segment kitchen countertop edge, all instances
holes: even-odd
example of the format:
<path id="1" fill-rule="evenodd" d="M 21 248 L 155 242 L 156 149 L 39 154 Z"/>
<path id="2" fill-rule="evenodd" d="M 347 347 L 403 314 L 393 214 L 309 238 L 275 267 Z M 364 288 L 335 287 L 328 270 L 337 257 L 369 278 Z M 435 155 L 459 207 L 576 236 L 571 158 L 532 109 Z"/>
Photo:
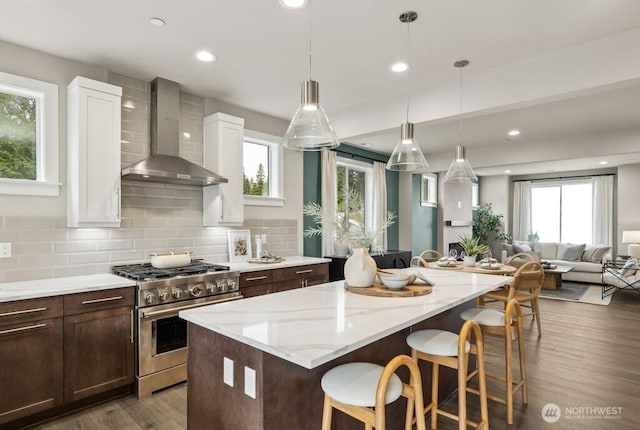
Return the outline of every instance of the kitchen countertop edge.
<path id="1" fill-rule="evenodd" d="M 0 303 L 71 294 L 136 286 L 136 282 L 116 275 L 104 273 L 106 274 L 98 274 L 68 277 L 53 278 L 14 282 L 0 283 Z"/>

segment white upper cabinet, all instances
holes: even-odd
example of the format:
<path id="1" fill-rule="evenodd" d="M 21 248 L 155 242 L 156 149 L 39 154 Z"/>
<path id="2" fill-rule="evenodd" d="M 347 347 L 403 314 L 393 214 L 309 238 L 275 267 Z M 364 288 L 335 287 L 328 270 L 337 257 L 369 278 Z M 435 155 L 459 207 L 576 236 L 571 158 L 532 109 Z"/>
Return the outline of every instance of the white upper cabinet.
<path id="1" fill-rule="evenodd" d="M 217 113 L 204 118 L 204 167 L 228 179 L 228 183 L 203 187 L 203 226 L 239 226 L 243 224 L 244 218 L 243 183 L 243 141 L 244 119 L 221 113 Z"/>
<path id="2" fill-rule="evenodd" d="M 68 122 L 67 130 L 68 136 L 67 150 L 68 194 L 68 206 L 67 211 L 68 227 L 116 227 L 120 226 L 121 126 L 121 102 L 122 88 L 102 82 L 78 76 L 68 86 L 67 92 Z"/>

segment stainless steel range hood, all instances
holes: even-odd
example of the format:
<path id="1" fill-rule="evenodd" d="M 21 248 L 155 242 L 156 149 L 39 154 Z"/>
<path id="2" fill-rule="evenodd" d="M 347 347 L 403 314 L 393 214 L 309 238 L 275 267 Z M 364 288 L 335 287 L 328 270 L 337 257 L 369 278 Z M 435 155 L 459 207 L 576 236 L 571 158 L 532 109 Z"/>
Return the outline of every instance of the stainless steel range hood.
<path id="1" fill-rule="evenodd" d="M 161 78 L 157 78 L 151 82 L 151 121 L 150 126 L 151 152 L 150 156 L 122 170 L 122 179 L 185 185 L 206 186 L 221 183 L 228 183 L 227 179 L 187 160 L 179 157 L 179 84 Z"/>

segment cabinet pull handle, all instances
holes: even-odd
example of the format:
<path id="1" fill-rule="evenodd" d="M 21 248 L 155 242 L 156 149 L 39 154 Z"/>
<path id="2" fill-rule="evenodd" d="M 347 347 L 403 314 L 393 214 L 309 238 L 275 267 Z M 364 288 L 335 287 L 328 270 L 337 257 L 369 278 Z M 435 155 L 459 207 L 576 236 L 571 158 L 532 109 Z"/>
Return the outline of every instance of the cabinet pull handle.
<path id="1" fill-rule="evenodd" d="M 267 276 L 258 276 L 256 277 L 246 278 L 246 281 L 253 281 L 266 279 L 269 277 Z"/>
<path id="2" fill-rule="evenodd" d="M 224 196 L 220 195 L 220 219 L 223 220 L 224 218 L 224 210 L 223 197 Z"/>
<path id="3" fill-rule="evenodd" d="M 84 305 L 99 303 L 113 301 L 120 300 L 124 298 L 121 296 L 115 296 L 113 297 L 104 298 L 91 300 L 82 301 L 81 303 Z"/>
<path id="4" fill-rule="evenodd" d="M 132 308 L 130 311 L 130 341 L 133 345 L 134 341 L 134 311 Z"/>
<path id="5" fill-rule="evenodd" d="M 46 324 L 42 323 L 38 324 L 37 324 L 29 326 L 10 329 L 0 331 L 0 335 L 8 334 L 13 333 L 31 330 L 39 328 L 46 327 Z"/>
<path id="6" fill-rule="evenodd" d="M 120 189 L 119 187 L 116 191 L 116 218 L 119 222 L 121 216 L 120 214 L 121 208 L 120 204 L 121 206 L 120 200 L 121 202 L 120 195 Z"/>
<path id="7" fill-rule="evenodd" d="M 312 273 L 313 271 L 313 269 L 310 269 L 306 270 L 296 271 L 296 274 L 301 274 Z"/>
<path id="8" fill-rule="evenodd" d="M 30 313 L 46 311 L 47 309 L 46 307 L 42 307 L 40 308 L 36 308 L 23 310 L 8 312 L 0 314 L 0 317 L 5 317 L 19 315 Z"/>

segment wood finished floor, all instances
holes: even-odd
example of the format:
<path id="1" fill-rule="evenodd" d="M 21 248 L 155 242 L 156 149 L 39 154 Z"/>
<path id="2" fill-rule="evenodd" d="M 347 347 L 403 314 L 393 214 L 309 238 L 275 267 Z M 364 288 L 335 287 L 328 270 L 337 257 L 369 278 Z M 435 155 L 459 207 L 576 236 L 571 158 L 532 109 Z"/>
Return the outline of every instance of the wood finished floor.
<path id="1" fill-rule="evenodd" d="M 523 405 L 519 393 L 516 397 L 514 426 L 507 426 L 505 419 L 505 406 L 489 401 L 490 429 L 554 430 L 577 429 L 640 430 L 640 409 L 637 404 L 640 399 L 640 295 L 632 292 L 616 293 L 609 307 L 552 300 L 541 300 L 543 337 L 538 339 L 535 324 L 530 324 L 530 319 L 525 320 L 527 367 L 529 379 L 529 405 Z M 42 430 L 103 429 L 133 430 L 144 429 L 186 429 L 186 384 L 181 384 L 162 391 L 140 401 L 134 396 L 118 399 L 37 427 Z M 601 415 L 566 418 L 566 408 L 599 407 L 622 407 L 622 415 L 616 419 L 603 419 Z M 501 369 L 503 344 L 500 337 L 490 336 L 487 340 L 487 367 L 498 373 Z M 556 423 L 546 423 L 541 417 L 541 408 L 548 403 L 555 403 L 561 408 L 562 416 Z M 477 397 L 469 395 L 469 418 L 479 418 Z M 457 423 L 441 417 L 437 427 L 442 430 L 457 429 Z M 445 408 L 451 411 L 457 410 L 457 396 L 447 400 Z M 501 390 L 492 380 L 489 384 L 490 389 Z M 319 429 L 320 423 L 310 423 L 309 429 Z M 212 407 L 224 407 L 224 404 L 212 404 Z"/>

